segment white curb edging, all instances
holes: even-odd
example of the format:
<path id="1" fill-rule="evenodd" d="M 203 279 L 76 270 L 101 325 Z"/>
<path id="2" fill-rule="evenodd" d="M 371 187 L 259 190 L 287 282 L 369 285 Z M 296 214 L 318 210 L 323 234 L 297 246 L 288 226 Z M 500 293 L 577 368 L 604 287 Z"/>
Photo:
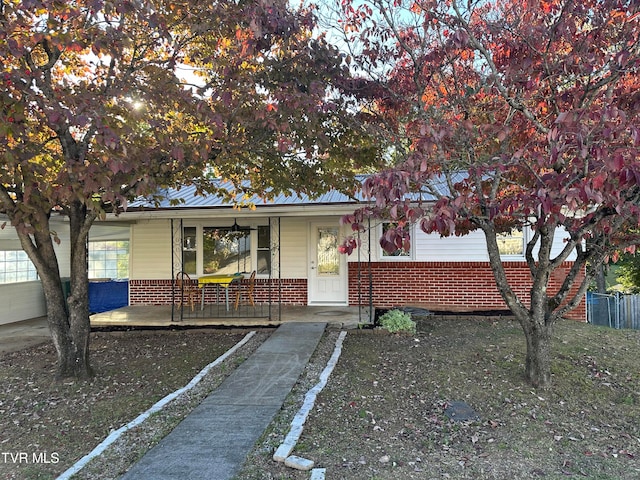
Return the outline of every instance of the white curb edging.
<path id="1" fill-rule="evenodd" d="M 284 464 L 289 467 L 295 469 L 303 471 L 308 471 L 312 469 L 314 465 L 314 461 L 297 456 L 291 455 L 285 459 Z"/>
<path id="2" fill-rule="evenodd" d="M 278 448 L 273 456 L 274 461 L 284 462 L 290 455 L 298 441 L 302 433 L 304 424 L 315 403 L 316 397 L 326 385 L 329 377 L 333 370 L 341 354 L 342 344 L 348 332 L 344 331 L 340 333 L 335 345 L 334 351 L 321 374 L 319 382 L 306 393 L 304 403 L 292 421 L 290 430 L 282 444 Z"/>
<path id="3" fill-rule="evenodd" d="M 60 475 L 56 480 L 68 480 L 73 475 L 77 473 L 90 461 L 102 453 L 126 431 L 135 427 L 142 423 L 151 415 L 159 411 L 170 402 L 179 396 L 197 385 L 210 370 L 225 360 L 236 351 L 248 342 L 256 333 L 256 331 L 251 331 L 239 342 L 215 360 L 206 366 L 185 386 L 169 394 L 160 400 L 147 410 L 130 422 L 109 434 L 106 438 L 89 453 L 82 458 L 71 467 Z"/>
<path id="4" fill-rule="evenodd" d="M 326 468 L 314 468 L 312 471 L 311 475 L 310 480 L 325 480 Z"/>

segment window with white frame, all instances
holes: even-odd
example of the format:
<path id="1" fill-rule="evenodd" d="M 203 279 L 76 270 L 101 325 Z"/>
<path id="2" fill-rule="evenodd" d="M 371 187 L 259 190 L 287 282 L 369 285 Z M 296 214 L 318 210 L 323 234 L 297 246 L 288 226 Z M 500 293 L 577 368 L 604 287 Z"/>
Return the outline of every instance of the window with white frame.
<path id="1" fill-rule="evenodd" d="M 0 283 L 14 283 L 38 280 L 38 276 L 35 267 L 24 250 L 8 250 L 6 251 L 0 251 Z"/>
<path id="2" fill-rule="evenodd" d="M 183 271 L 191 275 L 195 275 L 197 268 L 197 246 L 199 242 L 197 240 L 197 227 L 183 227 L 183 246 L 182 251 Z"/>
<path id="3" fill-rule="evenodd" d="M 234 231 L 229 228 L 203 227 L 203 274 L 232 274 L 240 272 L 248 272 L 252 270 L 252 264 L 250 238 L 250 231 L 244 230 Z"/>
<path id="4" fill-rule="evenodd" d="M 204 226 L 189 226 L 183 228 L 183 268 L 185 272 L 192 275 L 249 273 L 254 270 L 260 275 L 268 275 L 271 270 L 271 232 L 269 226 L 259 226 L 255 228 L 244 227 L 239 229 L 228 227 Z"/>
<path id="5" fill-rule="evenodd" d="M 391 258 L 396 259 L 410 259 L 412 256 L 411 248 L 408 249 L 400 248 L 390 252 L 382 248 L 380 249 L 382 258 L 391 259 Z M 381 235 L 385 235 L 389 230 L 398 228 L 398 224 L 394 222 L 383 222 L 381 229 Z M 410 225 L 406 225 L 402 228 L 406 233 L 410 235 Z"/>
<path id="6" fill-rule="evenodd" d="M 128 270 L 129 264 L 129 241 L 90 241 L 88 253 L 88 272 L 89 278 L 98 278 L 121 279 L 128 278 L 129 274 Z"/>
<path id="7" fill-rule="evenodd" d="M 257 263 L 256 268 L 257 274 L 265 275 L 269 275 L 271 271 L 271 230 L 269 226 L 257 226 L 257 240 L 256 259 Z"/>
<path id="8" fill-rule="evenodd" d="M 525 248 L 525 234 L 523 229 L 514 229 L 507 233 L 497 234 L 497 240 L 499 251 L 501 256 L 524 256 Z"/>

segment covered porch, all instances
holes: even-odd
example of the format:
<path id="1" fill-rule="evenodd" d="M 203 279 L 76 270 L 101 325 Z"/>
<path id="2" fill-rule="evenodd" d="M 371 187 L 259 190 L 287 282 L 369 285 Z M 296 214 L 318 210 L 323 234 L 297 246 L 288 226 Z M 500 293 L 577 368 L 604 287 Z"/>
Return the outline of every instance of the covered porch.
<path id="1" fill-rule="evenodd" d="M 363 313 L 363 307 L 351 306 L 305 306 L 279 305 L 263 305 L 265 316 L 256 316 L 254 311 L 248 312 L 243 316 L 244 309 L 232 310 L 230 315 L 226 316 L 217 310 L 210 315 L 204 315 L 199 311 L 199 315 L 176 317 L 175 312 L 171 305 L 150 306 L 142 305 L 128 306 L 106 312 L 94 314 L 90 317 L 91 327 L 100 328 L 140 328 L 211 327 L 261 327 L 276 326 L 290 322 L 326 322 L 336 327 L 348 329 L 358 327 L 361 318 L 366 318 L 367 314 Z M 227 312 L 223 307 L 222 312 Z"/>

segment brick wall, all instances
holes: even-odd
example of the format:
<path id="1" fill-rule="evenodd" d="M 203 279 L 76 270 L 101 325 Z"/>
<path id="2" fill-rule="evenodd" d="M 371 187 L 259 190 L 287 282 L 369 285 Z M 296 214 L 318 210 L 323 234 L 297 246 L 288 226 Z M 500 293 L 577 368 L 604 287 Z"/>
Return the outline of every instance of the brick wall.
<path id="1" fill-rule="evenodd" d="M 170 305 L 172 301 L 172 289 L 175 283 L 171 280 L 129 280 L 130 305 Z M 281 279 L 280 283 L 282 295 L 282 304 L 297 305 L 307 305 L 307 279 Z M 279 296 L 278 280 L 272 280 L 270 290 L 268 280 L 256 279 L 254 298 L 257 303 L 268 303 L 270 295 L 272 303 L 277 303 Z M 205 289 L 205 303 L 214 303 L 216 299 L 216 286 L 208 285 Z M 237 289 L 237 284 L 232 284 L 229 288 L 229 296 L 231 302 L 235 301 Z M 224 290 L 220 288 L 219 302 L 224 302 Z M 196 281 L 192 282 L 197 285 Z"/>
<path id="2" fill-rule="evenodd" d="M 421 306 L 434 310 L 456 311 L 503 310 L 507 308 L 497 289 L 488 262 L 379 262 L 370 264 L 373 277 L 373 305 L 382 308 L 405 305 Z M 173 280 L 129 280 L 130 305 L 170 305 L 172 298 Z M 307 305 L 307 279 L 302 279 L 281 279 L 282 305 Z M 530 285 L 529 271 L 525 263 L 507 262 L 505 268 L 509 279 L 517 294 L 523 299 L 528 299 Z M 358 264 L 351 262 L 349 266 L 349 305 L 358 305 Z M 267 303 L 269 298 L 268 280 L 257 279 L 254 295 L 257 303 Z M 566 262 L 550 281 L 550 291 L 559 286 L 572 263 Z M 362 299 L 368 303 L 368 266 L 363 262 L 361 269 Z M 578 307 L 567 316 L 582 321 L 586 321 L 586 304 L 584 300 Z M 206 303 L 214 303 L 216 296 L 216 287 L 208 286 L 205 291 Z M 272 303 L 278 303 L 278 280 L 272 280 L 271 289 Z M 235 301 L 237 285 L 232 285 L 229 290 L 230 300 Z M 224 301 L 224 290 L 220 289 L 220 302 Z"/>
<path id="3" fill-rule="evenodd" d="M 484 262 L 378 262 L 370 264 L 373 280 L 373 305 L 382 308 L 406 305 L 421 306 L 428 309 L 450 311 L 503 310 L 507 308 L 498 291 L 489 264 Z M 511 286 L 522 300 L 528 299 L 531 282 L 527 264 L 520 262 L 506 262 L 505 267 Z M 358 305 L 358 263 L 349 263 L 349 304 Z M 550 293 L 558 288 L 571 266 L 571 262 L 566 262 L 553 276 L 550 283 Z M 369 272 L 367 264 L 361 264 L 360 280 L 362 287 L 362 298 L 368 303 Z M 568 317 L 586 322 L 586 304 L 584 300 Z"/>
<path id="4" fill-rule="evenodd" d="M 170 305 L 172 297 L 171 291 L 174 281 L 170 280 L 129 280 L 129 305 Z"/>

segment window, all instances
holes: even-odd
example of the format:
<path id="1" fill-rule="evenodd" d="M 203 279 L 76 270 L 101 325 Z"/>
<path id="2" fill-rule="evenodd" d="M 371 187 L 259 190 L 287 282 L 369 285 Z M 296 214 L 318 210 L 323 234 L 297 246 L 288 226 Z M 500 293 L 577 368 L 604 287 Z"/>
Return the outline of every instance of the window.
<path id="1" fill-rule="evenodd" d="M 121 279 L 128 278 L 129 274 L 128 270 L 129 264 L 129 241 L 89 241 L 88 260 L 88 272 L 89 278 L 98 278 Z"/>
<path id="2" fill-rule="evenodd" d="M 254 270 L 259 274 L 268 275 L 271 269 L 271 235 L 269 226 L 259 226 L 255 228 L 243 227 L 239 229 L 224 227 L 204 226 L 200 227 L 183 227 L 183 270 L 191 275 L 212 274 L 223 274 L 248 273 Z"/>
<path id="3" fill-rule="evenodd" d="M 250 239 L 250 232 L 245 230 L 233 231 L 229 228 L 203 227 L 203 274 L 233 274 L 239 272 L 247 272 L 252 270 Z"/>
<path id="4" fill-rule="evenodd" d="M 35 268 L 25 251 L 19 250 L 15 251 L 0 251 L 0 283 L 13 283 L 31 281 L 39 279 Z"/>
<path id="5" fill-rule="evenodd" d="M 394 251 L 390 252 L 383 248 L 381 254 L 383 258 L 391 258 L 389 257 L 398 258 L 396 257 L 411 258 L 411 250 L 402 248 L 398 249 Z M 382 225 L 382 237 L 390 230 L 398 228 L 398 224 L 393 222 L 384 222 Z M 404 231 L 410 238 L 409 225 L 405 225 L 403 228 Z"/>
<path id="6" fill-rule="evenodd" d="M 185 227 L 183 230 L 183 271 L 191 275 L 195 275 L 197 267 L 197 231 L 196 227 Z"/>
<path id="7" fill-rule="evenodd" d="M 510 233 L 497 234 L 497 241 L 500 255 L 507 256 L 524 256 L 524 244 L 525 240 L 524 231 L 513 229 Z"/>
<path id="8" fill-rule="evenodd" d="M 271 232 L 269 226 L 259 226 L 257 229 L 257 250 L 256 254 L 257 260 L 257 273 L 267 275 L 271 273 Z"/>
<path id="9" fill-rule="evenodd" d="M 339 231 L 337 227 L 319 227 L 317 231 L 317 245 L 316 249 L 317 255 L 317 269 L 318 275 L 325 276 L 336 276 L 340 275 L 340 255 L 338 249 L 338 237 Z"/>

